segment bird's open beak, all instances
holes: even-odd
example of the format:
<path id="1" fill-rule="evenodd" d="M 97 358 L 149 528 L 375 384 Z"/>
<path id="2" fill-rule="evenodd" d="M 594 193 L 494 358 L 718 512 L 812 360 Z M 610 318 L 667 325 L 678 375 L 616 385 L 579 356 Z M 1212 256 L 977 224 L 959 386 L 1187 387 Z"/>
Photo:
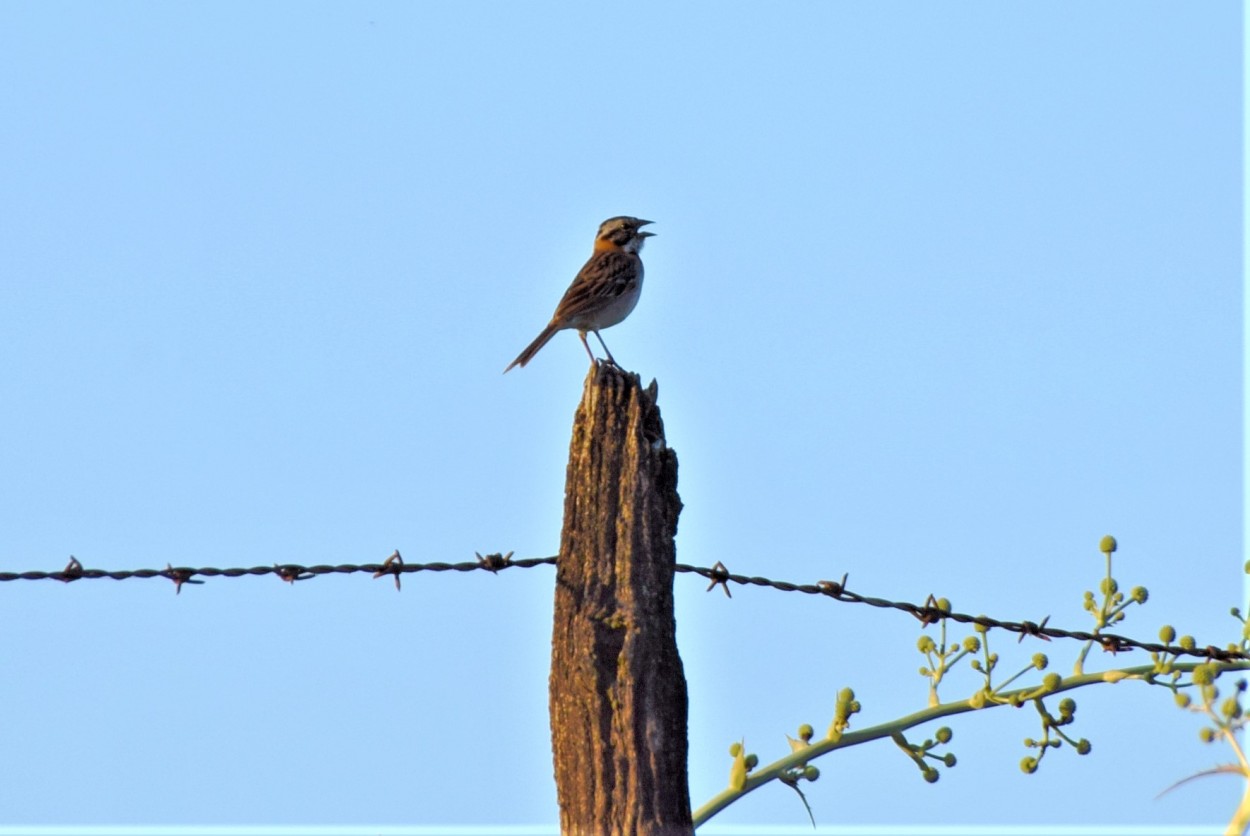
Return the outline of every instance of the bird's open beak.
<path id="1" fill-rule="evenodd" d="M 656 233 L 648 231 L 643 232 L 638 233 L 640 237 L 652 237 L 656 235 Z M 645 220 L 640 220 L 637 227 L 640 227 L 654 223 L 653 221 Z"/>

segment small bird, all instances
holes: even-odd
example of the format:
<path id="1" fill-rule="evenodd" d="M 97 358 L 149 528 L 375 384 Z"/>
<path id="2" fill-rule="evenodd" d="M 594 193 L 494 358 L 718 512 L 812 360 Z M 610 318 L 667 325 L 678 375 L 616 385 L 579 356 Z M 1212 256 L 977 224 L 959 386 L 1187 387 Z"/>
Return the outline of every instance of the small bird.
<path id="1" fill-rule="evenodd" d="M 596 360 L 586 340 L 587 331 L 594 333 L 606 353 L 608 362 L 617 365 L 600 334 L 600 330 L 620 323 L 632 312 L 640 296 L 644 271 L 639 254 L 646 238 L 655 235 L 640 228 L 653 222 L 626 216 L 617 216 L 606 220 L 599 226 L 592 255 L 576 276 L 559 303 L 550 322 L 528 347 L 505 369 L 504 373 L 517 366 L 524 367 L 545 344 L 559 331 L 571 328 L 576 330 L 593 364 Z"/>

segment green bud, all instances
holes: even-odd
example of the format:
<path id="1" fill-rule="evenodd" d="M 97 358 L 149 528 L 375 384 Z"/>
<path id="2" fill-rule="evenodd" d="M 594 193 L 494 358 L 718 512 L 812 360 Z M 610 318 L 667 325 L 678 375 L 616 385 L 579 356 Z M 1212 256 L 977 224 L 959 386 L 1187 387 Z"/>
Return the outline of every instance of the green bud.
<path id="1" fill-rule="evenodd" d="M 1215 733 L 1213 729 L 1209 727 L 1202 727 L 1199 731 L 1200 740 L 1205 743 L 1211 743 L 1215 738 Z"/>
<path id="2" fill-rule="evenodd" d="M 814 728 L 809 724 L 803 724 L 799 727 L 798 732 L 799 738 L 806 743 L 810 741 L 814 734 Z"/>
<path id="3" fill-rule="evenodd" d="M 1227 719 L 1233 719 L 1239 716 L 1241 712 L 1240 706 L 1236 697 L 1229 697 L 1221 703 L 1220 712 Z"/>
<path id="4" fill-rule="evenodd" d="M 859 711 L 859 705 L 854 700 L 854 693 L 849 687 L 840 689 L 835 707 L 835 715 L 827 734 L 828 739 L 837 741 L 848 726 L 850 716 Z"/>
<path id="5" fill-rule="evenodd" d="M 969 698 L 969 704 L 971 708 L 975 710 L 984 708 L 987 702 L 987 698 L 984 691 L 978 691 Z"/>
<path id="6" fill-rule="evenodd" d="M 1191 699 L 1189 694 L 1177 692 L 1174 696 L 1176 704 L 1182 709 L 1190 707 Z"/>
<path id="7" fill-rule="evenodd" d="M 1148 599 L 1148 590 L 1144 587 L 1139 586 L 1131 588 L 1130 596 L 1135 603 L 1144 604 Z"/>
<path id="8" fill-rule="evenodd" d="M 741 791 L 745 786 L 747 779 L 747 771 L 744 763 L 742 759 L 735 757 L 730 771 L 729 782 L 730 788 L 736 791 Z"/>
<path id="9" fill-rule="evenodd" d="M 917 648 L 921 653 L 926 654 L 932 653 L 936 648 L 936 643 L 932 638 L 926 635 L 922 635 L 917 642 Z"/>
<path id="10" fill-rule="evenodd" d="M 974 636 L 969 636 L 963 640 L 962 646 L 965 651 L 972 653 L 980 652 L 981 644 L 980 640 Z"/>
<path id="11" fill-rule="evenodd" d="M 1047 691 L 1054 691 L 1060 687 L 1062 683 L 1062 675 L 1053 672 L 1046 675 L 1043 680 L 1043 684 Z"/>
<path id="12" fill-rule="evenodd" d="M 1105 554 L 1109 554 L 1114 553 L 1117 549 L 1117 543 L 1115 538 L 1110 535 L 1106 535 L 1101 539 L 1099 547 L 1101 552 Z"/>
<path id="13" fill-rule="evenodd" d="M 988 627 L 984 624 L 978 622 L 973 624 L 974 630 L 979 633 L 984 633 L 988 632 Z M 984 617 L 983 615 L 978 617 Z"/>
<path id="14" fill-rule="evenodd" d="M 1159 631 L 1159 640 L 1165 644 L 1170 644 L 1176 639 L 1176 630 L 1170 625 L 1164 625 Z"/>
<path id="15" fill-rule="evenodd" d="M 1038 762 L 1036 758 L 1030 756 L 1022 759 L 1020 763 L 1020 767 L 1024 773 L 1029 774 L 1035 773 L 1038 767 Z"/>
<path id="16" fill-rule="evenodd" d="M 936 738 L 939 743 L 944 744 L 948 744 L 953 737 L 953 731 L 948 727 L 942 726 L 936 732 Z"/>
<path id="17" fill-rule="evenodd" d="M 1192 650 L 1196 648 L 1196 641 L 1192 635 L 1182 635 L 1179 641 L 1181 647 L 1186 650 Z"/>
<path id="18" fill-rule="evenodd" d="M 758 764 L 759 759 L 757 755 L 753 753 L 745 755 L 745 765 L 748 771 L 754 769 Z"/>
<path id="19" fill-rule="evenodd" d="M 1077 707 L 1074 699 L 1070 698 L 1065 698 L 1059 702 L 1059 710 L 1061 714 L 1067 717 L 1074 715 Z"/>
<path id="20" fill-rule="evenodd" d="M 1035 653 L 1032 658 L 1032 663 L 1035 668 L 1039 670 L 1044 670 L 1048 665 L 1048 657 L 1042 653 Z"/>
<path id="21" fill-rule="evenodd" d="M 1077 744 L 1076 749 L 1078 755 L 1088 755 L 1092 747 L 1090 741 L 1081 737 Z"/>
<path id="22" fill-rule="evenodd" d="M 957 763 L 956 756 L 952 753 L 946 753 L 942 759 L 945 766 L 949 768 L 953 768 Z"/>
<path id="23" fill-rule="evenodd" d="M 1024 746 L 1027 748 L 1036 748 L 1037 744 L 1035 740 L 1030 737 L 1026 737 L 1023 741 Z"/>
<path id="24" fill-rule="evenodd" d="M 742 750 L 742 744 L 739 742 L 733 742 L 729 748 L 729 753 L 731 757 L 737 757 L 741 754 Z"/>
<path id="25" fill-rule="evenodd" d="M 820 776 L 820 770 L 815 766 L 809 765 L 804 768 L 803 777 L 810 782 L 816 781 Z"/>
<path id="26" fill-rule="evenodd" d="M 936 769 L 929 767 L 924 770 L 922 774 L 925 781 L 930 784 L 935 783 L 939 780 L 940 775 Z"/>
<path id="27" fill-rule="evenodd" d="M 945 613 L 950 613 L 952 610 L 951 602 L 946 598 L 939 598 L 935 603 L 937 609 Z"/>

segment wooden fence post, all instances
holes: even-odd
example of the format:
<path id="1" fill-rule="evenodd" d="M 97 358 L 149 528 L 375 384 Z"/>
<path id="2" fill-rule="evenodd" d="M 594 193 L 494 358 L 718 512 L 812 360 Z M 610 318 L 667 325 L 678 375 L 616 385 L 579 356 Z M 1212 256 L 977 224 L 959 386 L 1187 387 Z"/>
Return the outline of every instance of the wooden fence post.
<path id="1" fill-rule="evenodd" d="M 557 572 L 550 695 L 553 750 L 562 832 L 566 836 L 635 835 L 692 836 L 687 767 L 687 689 L 676 644 L 673 596 L 676 527 L 681 504 L 676 488 L 677 455 L 666 446 L 654 382 L 644 391 L 639 376 L 599 363 L 589 372 L 574 423 L 567 474 L 564 522 Z"/>

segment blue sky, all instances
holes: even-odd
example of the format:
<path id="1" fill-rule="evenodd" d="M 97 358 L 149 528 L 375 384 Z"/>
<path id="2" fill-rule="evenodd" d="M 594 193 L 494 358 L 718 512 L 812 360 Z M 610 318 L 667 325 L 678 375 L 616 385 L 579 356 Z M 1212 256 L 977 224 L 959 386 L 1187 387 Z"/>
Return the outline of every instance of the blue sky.
<path id="1" fill-rule="evenodd" d="M 657 382 L 669 442 L 680 458 L 679 561 L 804 582 L 843 575 L 862 594 L 919 601 L 934 592 L 966 611 L 1087 628 L 1080 598 L 1101 577 L 1100 536 L 1117 535 L 1120 583 L 1152 591 L 1121 631 L 1150 640 L 1164 622 L 1218 645 L 1240 635 L 1227 612 L 1242 596 L 1241 5 L 1133 3 L 471 5 L 11 3 L 0 6 L 0 469 L 0 569 L 61 569 L 71 553 L 93 568 L 379 562 L 397 547 L 409 562 L 471 560 L 475 551 L 545 557 L 558 548 L 568 436 L 587 361 L 573 334 L 558 335 L 525 370 L 500 371 L 543 327 L 605 217 L 626 213 L 655 220 L 639 308 L 604 337 L 621 364 Z M 1 824 L 554 824 L 546 697 L 553 571 L 413 577 L 401 591 L 359 575 L 285 586 L 272 578 L 217 579 L 174 596 L 167 581 L 15 583 L 0 589 Z M 1128 683 L 1079 692 L 1077 733 L 1094 742 L 1090 757 L 1059 751 L 1031 778 L 1017 770 L 1036 717 L 1003 709 L 954 720 L 957 766 L 930 787 L 891 744 L 875 744 L 825 759 L 808 795 L 818 823 L 1219 824 L 1241 795 L 1237 780 L 1215 777 L 1154 797 L 1182 777 L 1229 759 L 1163 691 Z M 677 579 L 678 636 L 691 691 L 691 793 L 696 806 L 726 785 L 732 740 L 771 761 L 801 722 L 826 727 L 838 688 L 854 686 L 868 727 L 924 706 L 916 623 L 903 616 L 763 590 L 707 595 L 697 577 Z M 780 785 L 752 794 L 717 823 L 804 825 L 807 813 Z M 1066 673 L 1079 648 L 1055 642 L 1041 649 Z M 1012 670 L 1039 647 L 996 642 Z M 978 684 L 967 674 L 943 694 L 969 696 Z"/>

